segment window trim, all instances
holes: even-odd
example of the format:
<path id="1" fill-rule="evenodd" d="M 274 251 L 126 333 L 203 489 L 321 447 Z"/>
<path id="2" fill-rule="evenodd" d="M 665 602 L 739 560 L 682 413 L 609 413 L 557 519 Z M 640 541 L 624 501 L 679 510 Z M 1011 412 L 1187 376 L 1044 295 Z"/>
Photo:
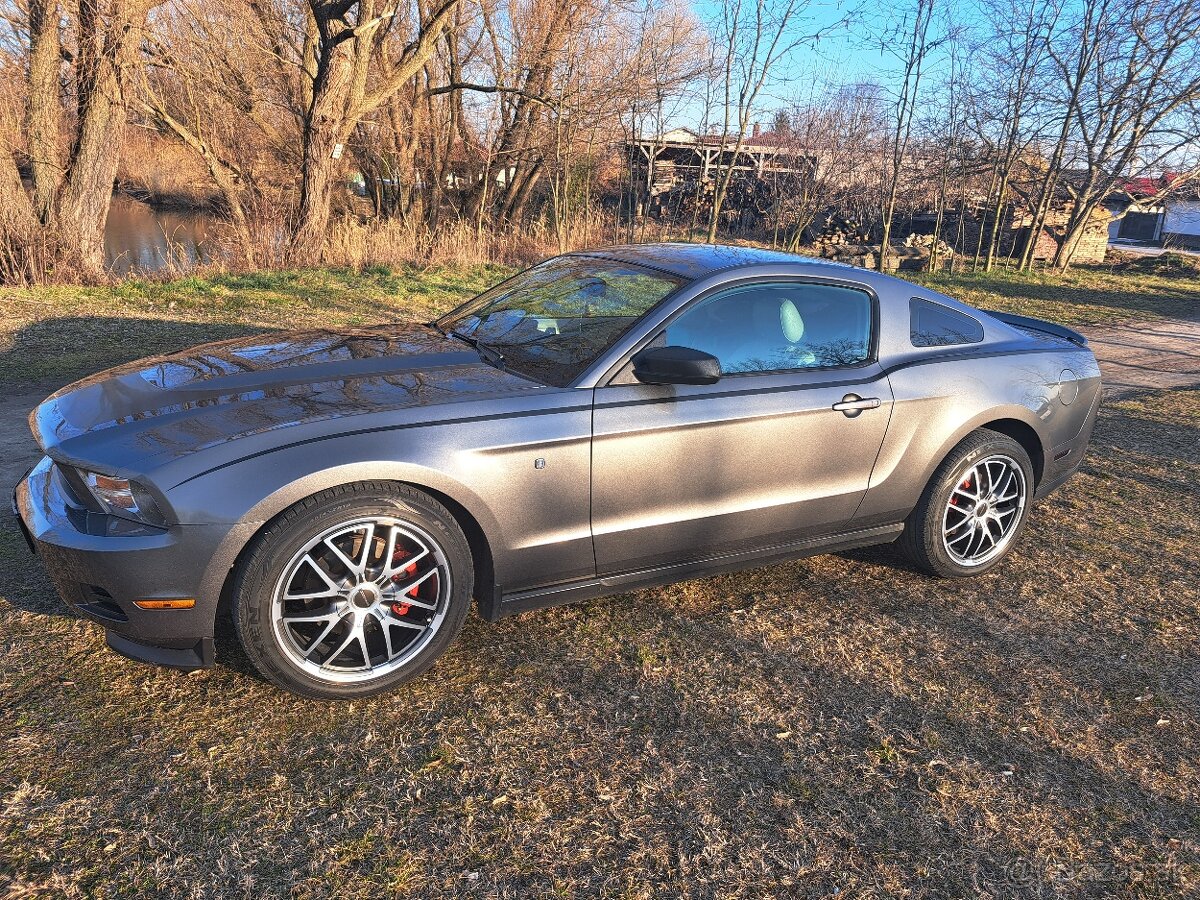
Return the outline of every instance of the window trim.
<path id="1" fill-rule="evenodd" d="M 597 380 L 597 386 L 609 386 L 629 364 L 632 358 L 660 335 L 676 320 L 694 307 L 718 294 L 759 284 L 791 284 L 835 287 L 859 291 L 867 297 L 869 305 L 869 338 L 866 358 L 857 363 L 838 366 L 820 366 L 754 371 L 722 373 L 721 379 L 773 375 L 790 375 L 858 370 L 877 364 L 880 338 L 880 304 L 878 294 L 868 285 L 861 282 L 833 278 L 796 275 L 747 275 L 706 289 L 680 306 L 655 326 L 651 333 L 638 339 L 632 348 L 627 352 Z"/>
<path id="2" fill-rule="evenodd" d="M 908 334 L 910 346 L 916 350 L 933 350 L 954 347 L 963 347 L 981 343 L 986 340 L 986 331 L 983 323 L 970 314 L 940 302 L 919 296 L 910 296 L 908 305 L 909 309 Z M 945 344 L 930 344 L 924 345 L 916 344 L 913 340 L 914 307 L 915 303 L 922 303 L 938 307 L 972 322 L 977 326 L 979 335 L 978 339 Z"/>

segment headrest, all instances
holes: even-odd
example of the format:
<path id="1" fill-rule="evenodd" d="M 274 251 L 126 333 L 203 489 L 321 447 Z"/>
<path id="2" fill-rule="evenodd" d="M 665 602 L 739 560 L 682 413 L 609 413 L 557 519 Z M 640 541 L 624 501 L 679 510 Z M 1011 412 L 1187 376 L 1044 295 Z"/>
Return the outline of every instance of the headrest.
<path id="1" fill-rule="evenodd" d="M 793 344 L 800 342 L 803 338 L 805 330 L 804 321 L 793 301 L 785 300 L 780 305 L 779 314 L 780 324 L 786 341 Z"/>

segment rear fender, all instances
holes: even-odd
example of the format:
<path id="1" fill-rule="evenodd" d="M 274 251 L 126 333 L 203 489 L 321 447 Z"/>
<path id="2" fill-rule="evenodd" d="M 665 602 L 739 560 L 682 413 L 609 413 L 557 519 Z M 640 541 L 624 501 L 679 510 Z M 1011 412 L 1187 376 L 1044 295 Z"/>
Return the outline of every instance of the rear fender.
<path id="1" fill-rule="evenodd" d="M 1011 419 L 1029 426 L 1037 436 L 1048 463 L 1056 448 L 1077 440 L 1084 431 L 1099 385 L 1098 371 L 1090 351 L 1021 353 L 1005 356 L 946 359 L 901 367 L 889 373 L 896 404 L 858 519 L 864 524 L 901 521 L 914 508 L 935 470 L 957 444 L 973 431 L 996 420 Z M 1063 403 L 1063 397 L 1072 395 L 1070 403 Z"/>

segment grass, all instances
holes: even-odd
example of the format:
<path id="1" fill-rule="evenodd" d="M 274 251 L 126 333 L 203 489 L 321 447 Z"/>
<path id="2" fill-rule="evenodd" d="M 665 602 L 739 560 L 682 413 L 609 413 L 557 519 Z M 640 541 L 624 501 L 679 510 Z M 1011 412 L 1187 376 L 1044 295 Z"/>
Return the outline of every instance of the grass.
<path id="1" fill-rule="evenodd" d="M 220 273 L 162 282 L 133 279 L 101 287 L 64 286 L 20 289 L 0 288 L 0 383 L 70 379 L 143 356 L 173 351 L 206 341 L 273 329 L 336 327 L 412 319 L 427 320 L 505 277 L 511 271 L 502 267 L 479 266 L 456 270 L 377 267 L 360 270 L 330 269 L 234 274 Z"/>
<path id="2" fill-rule="evenodd" d="M 1200 596 L 1195 567 L 1200 535 L 1200 391 L 1148 393 L 1104 406 L 1085 470 L 1035 512 L 1019 548 L 997 572 L 965 582 L 932 581 L 908 571 L 887 548 L 828 556 L 629 594 L 488 624 L 473 616 L 460 640 L 426 677 L 387 696 L 340 706 L 295 699 L 260 681 L 225 632 L 216 668 L 188 675 L 136 665 L 105 649 L 102 629 L 68 615 L 11 524 L 0 527 L 0 894 L 18 897 L 343 898 L 470 896 L 1182 897 L 1200 892 Z M 115 362 L 243 330 L 426 317 L 501 276 L 501 271 L 375 270 L 232 276 L 5 294 L 0 374 L 11 393 L 22 381 L 71 378 Z M 969 282 L 988 302 L 1073 323 L 1189 313 L 1198 287 L 1084 272 L 1089 288 L 1000 275 Z"/>
<path id="3" fill-rule="evenodd" d="M 222 643 L 218 668 L 188 675 L 134 665 L 104 649 L 101 629 L 68 616 L 10 528 L 0 530 L 0 698 L 0 888 L 19 896 L 181 897 L 616 896 L 1194 896 L 1200 885 L 1200 616 L 1193 553 L 1200 537 L 1200 392 L 1174 392 L 1126 400 L 1104 409 L 1085 471 L 1036 513 L 1018 551 L 997 573 L 958 583 L 928 580 L 897 565 L 887 549 L 830 556 L 624 595 L 488 625 L 476 618 L 431 674 L 393 694 L 354 704 L 326 705 L 284 696 L 252 675 L 235 647 Z"/>
<path id="4" fill-rule="evenodd" d="M 1170 272 L 1148 270 L 1135 264 L 1116 268 L 1079 268 L 1063 274 L 1050 272 L 1021 273 L 997 271 L 992 273 L 921 274 L 914 277 L 919 282 L 980 309 L 991 309 L 1043 318 L 1067 325 L 1111 325 L 1134 320 L 1148 321 L 1165 317 L 1183 317 L 1200 312 L 1200 272 L 1180 275 Z"/>
<path id="5" fill-rule="evenodd" d="M 512 273 L 511 267 L 481 265 L 463 268 L 404 268 L 328 269 L 238 274 L 216 273 L 163 282 L 132 280 L 101 287 L 66 286 L 22 289 L 0 288 L 0 383 L 64 381 L 143 356 L 177 350 L 205 341 L 270 329 L 373 324 L 404 319 L 428 319 Z M 1200 277 L 1159 264 L 1157 268 L 1137 267 L 1077 270 L 1064 275 L 1007 273 L 915 275 L 917 281 L 979 307 L 1037 316 L 1071 325 L 1105 324 L 1195 315 L 1200 308 Z"/>

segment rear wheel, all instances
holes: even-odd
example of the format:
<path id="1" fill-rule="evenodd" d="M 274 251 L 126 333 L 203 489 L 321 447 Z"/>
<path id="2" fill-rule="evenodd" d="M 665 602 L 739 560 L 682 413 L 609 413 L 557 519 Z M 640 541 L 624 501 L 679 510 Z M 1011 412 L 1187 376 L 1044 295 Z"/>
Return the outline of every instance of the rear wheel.
<path id="1" fill-rule="evenodd" d="M 329 490 L 294 505 L 257 538 L 238 571 L 234 589 L 235 621 L 245 653 L 264 676 L 289 691 L 312 697 L 355 698 L 382 692 L 422 674 L 458 635 L 468 611 L 473 580 L 472 558 L 465 537 L 450 513 L 433 498 L 409 486 L 384 482 L 354 484 Z"/>
<path id="2" fill-rule="evenodd" d="M 983 574 L 998 565 L 1011 549 L 1026 524 L 1034 481 L 1030 458 L 1018 442 L 1002 434 L 979 429 L 954 448 L 933 475 L 917 507 L 909 517 L 899 543 L 911 561 L 926 572 L 942 577 L 963 577 Z"/>

